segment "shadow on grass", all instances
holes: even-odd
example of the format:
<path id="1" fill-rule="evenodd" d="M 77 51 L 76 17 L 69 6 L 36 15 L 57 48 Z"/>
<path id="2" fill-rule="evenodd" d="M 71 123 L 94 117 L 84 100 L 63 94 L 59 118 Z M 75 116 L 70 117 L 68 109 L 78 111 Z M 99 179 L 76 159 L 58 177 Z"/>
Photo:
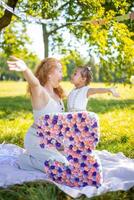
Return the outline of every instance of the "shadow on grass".
<path id="1" fill-rule="evenodd" d="M 93 99 L 93 98 L 89 100 L 88 105 L 88 110 L 89 110 L 96 113 L 104 113 L 115 110 L 127 108 L 129 109 L 129 108 L 134 110 L 134 100 L 132 99 L 119 100 L 115 100 L 111 99 L 112 100 L 102 99 Z"/>
<path id="2" fill-rule="evenodd" d="M 41 181 L 37 181 L 35 182 L 31 182 L 25 183 L 21 185 L 17 185 L 17 184 L 4 189 L 0 188 L 0 200 L 27 200 L 39 200 L 37 199 L 46 200 L 72 200 L 73 198 L 67 195 L 56 186 L 46 182 Z M 105 199 L 114 200 L 133 200 L 134 194 L 134 187 L 126 191 L 120 191 L 112 192 L 108 192 L 99 196 L 93 197 L 89 199 L 93 200 L 107 200 Z M 80 197 L 74 199 L 80 200 L 87 200 L 90 198 L 88 198 L 83 195 Z"/>
<path id="3" fill-rule="evenodd" d="M 15 112 L 19 112 L 23 111 L 24 112 L 28 112 L 32 111 L 32 107 L 31 104 L 30 99 L 29 99 L 24 96 L 17 96 L 15 97 L 0 97 L 0 110 L 2 113 L 0 114 L 0 118 L 5 118 L 9 116 L 7 115 L 13 114 Z"/>
<path id="4" fill-rule="evenodd" d="M 56 186 L 50 183 L 42 181 L 36 181 L 34 182 L 29 182 L 19 185 L 17 184 L 4 189 L 2 188 L 0 188 L 0 200 L 4 199 L 5 200 L 40 200 L 38 199 L 45 200 L 61 200 L 65 199 L 68 200 L 73 199 L 68 196 Z"/>
<path id="5" fill-rule="evenodd" d="M 97 113 L 105 113 L 109 111 L 127 108 L 130 108 L 134 110 L 134 100 L 132 99 L 120 100 L 116 100 L 110 99 L 112 100 L 102 99 L 97 99 L 91 98 L 88 103 L 88 110 Z M 32 111 L 32 107 L 31 104 L 30 99 L 29 99 L 24 96 L 9 97 L 11 96 L 7 97 L 0 97 L 0 111 L 4 112 L 3 113 L 0 118 L 5 117 L 9 114 L 10 114 L 16 111 L 28 111 L 26 112 Z M 65 99 L 64 104 L 65 102 L 65 109 L 67 104 L 67 103 Z"/>
<path id="6" fill-rule="evenodd" d="M 104 113 L 115 110 L 127 108 L 129 109 L 129 108 L 134 110 L 134 100 L 132 99 L 119 100 L 115 100 L 111 99 L 112 100 L 104 99 L 99 99 L 91 98 L 88 103 L 87 107 L 88 111 L 91 111 L 97 113 Z M 67 107 L 67 103 L 65 100 L 65 108 Z"/>

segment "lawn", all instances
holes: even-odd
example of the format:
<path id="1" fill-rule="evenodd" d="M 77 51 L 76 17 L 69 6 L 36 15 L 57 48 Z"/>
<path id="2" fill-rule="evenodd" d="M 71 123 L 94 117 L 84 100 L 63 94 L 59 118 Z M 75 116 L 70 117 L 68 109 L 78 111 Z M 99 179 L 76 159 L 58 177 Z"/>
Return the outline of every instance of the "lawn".
<path id="1" fill-rule="evenodd" d="M 117 99 L 111 95 L 105 94 L 95 95 L 91 97 L 88 103 L 88 110 L 97 113 L 99 116 L 100 122 L 101 138 L 100 142 L 96 148 L 101 150 L 104 149 L 114 153 L 119 152 L 123 152 L 127 156 L 134 159 L 134 88 L 127 85 L 125 86 L 118 84 L 117 89 L 121 97 Z M 5 81 L 0 83 L 0 128 L 1 132 L 0 137 L 0 144 L 4 141 L 7 143 L 13 143 L 23 147 L 23 140 L 27 130 L 33 122 L 32 109 L 28 95 L 26 93 L 26 82 L 21 82 Z M 58 199 L 72 199 L 66 195 L 55 186 L 37 181 L 37 182 L 22 184 L 24 185 L 17 185 L 10 187 L 6 189 L 0 189 L 0 200 L 4 199 L 5 200 L 44 200 L 51 199 L 49 200 Z M 134 188 L 133 188 L 126 192 L 122 191 L 114 192 L 110 192 L 101 196 L 92 198 L 94 200 L 108 200 L 106 199 L 115 200 L 128 200 L 134 199 Z M 71 90 L 72 86 L 69 82 L 63 82 L 62 84 L 65 89 L 67 94 Z M 108 87 L 101 83 L 92 83 L 90 87 Z M 83 196 L 79 200 L 86 200 L 87 198 Z"/>

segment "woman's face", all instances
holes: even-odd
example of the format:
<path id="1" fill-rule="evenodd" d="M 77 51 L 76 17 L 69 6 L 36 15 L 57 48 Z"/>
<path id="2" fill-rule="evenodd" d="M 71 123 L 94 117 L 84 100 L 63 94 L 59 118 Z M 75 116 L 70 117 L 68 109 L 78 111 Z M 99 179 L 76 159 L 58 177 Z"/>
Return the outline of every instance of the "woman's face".
<path id="1" fill-rule="evenodd" d="M 62 65 L 61 64 L 57 62 L 55 67 L 51 72 L 49 76 L 50 76 L 50 79 L 51 83 L 55 89 L 59 84 L 59 83 L 62 79 Z"/>

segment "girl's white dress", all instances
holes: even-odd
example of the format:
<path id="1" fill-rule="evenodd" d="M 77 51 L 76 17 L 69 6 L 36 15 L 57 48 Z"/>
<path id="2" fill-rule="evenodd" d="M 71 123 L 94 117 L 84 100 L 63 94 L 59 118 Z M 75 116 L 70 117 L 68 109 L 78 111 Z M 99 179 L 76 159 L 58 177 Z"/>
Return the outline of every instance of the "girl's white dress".
<path id="1" fill-rule="evenodd" d="M 42 160 L 44 161 L 45 158 L 57 159 L 57 160 L 62 162 L 66 162 L 65 157 L 59 152 L 55 150 L 49 150 L 39 149 L 37 140 L 36 129 L 32 125 L 26 134 L 24 141 L 24 148 L 20 148 L 19 146 L 12 144 L 0 144 L 0 187 L 6 187 L 10 185 L 17 184 L 21 184 L 25 182 L 41 180 L 46 181 L 51 181 L 47 179 L 46 175 L 43 171 L 44 166 Z M 99 195 L 105 193 L 109 191 L 127 190 L 134 186 L 134 159 L 127 158 L 121 151 L 115 154 L 111 153 L 106 150 L 98 151 L 100 150 L 95 150 L 96 153 L 100 160 L 102 164 L 103 176 L 103 182 L 102 186 L 97 189 L 95 187 L 89 186 L 85 187 L 81 190 L 72 188 L 68 186 L 58 184 L 54 182 L 53 183 L 59 187 L 63 191 L 74 198 L 82 195 L 80 194 L 84 194 L 88 197 Z M 85 94 L 86 96 L 88 90 L 88 86 L 86 86 L 80 89 L 83 91 L 79 93 L 77 89 L 72 92 L 72 98 L 70 94 L 69 96 L 68 103 L 68 107 L 69 111 L 75 111 L 76 104 L 80 110 L 85 110 L 87 102 L 87 99 L 85 99 Z M 34 117 L 34 121 L 38 120 L 39 117 L 47 113 L 56 112 L 63 112 L 63 102 L 59 103 L 59 104 L 52 99 L 50 99 L 46 107 L 41 110 L 33 110 Z M 74 104 L 73 102 L 73 98 L 75 99 Z"/>
<path id="2" fill-rule="evenodd" d="M 67 103 L 67 108 L 69 112 L 81 111 L 85 111 L 87 106 L 88 98 L 87 99 L 87 94 L 89 87 L 90 86 L 84 86 L 84 87 L 73 89 L 68 96 Z"/>

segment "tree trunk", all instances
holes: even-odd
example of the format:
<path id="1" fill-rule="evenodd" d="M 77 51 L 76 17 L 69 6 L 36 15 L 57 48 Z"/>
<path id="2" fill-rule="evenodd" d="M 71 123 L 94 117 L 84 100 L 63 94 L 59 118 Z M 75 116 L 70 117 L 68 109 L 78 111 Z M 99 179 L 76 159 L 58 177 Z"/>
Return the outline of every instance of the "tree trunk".
<path id="1" fill-rule="evenodd" d="M 49 36 L 47 32 L 47 26 L 46 28 L 47 25 L 46 24 L 42 24 L 43 35 L 44 49 L 44 56 L 45 58 L 48 57 L 49 53 Z"/>
<path id="2" fill-rule="evenodd" d="M 0 31 L 4 28 L 10 24 L 12 17 L 13 14 L 7 10 L 5 10 L 4 14 L 0 19 Z M 15 8 L 18 1 L 19 0 L 8 0 L 8 1 L 7 5 L 13 8 L 14 9 Z"/>

